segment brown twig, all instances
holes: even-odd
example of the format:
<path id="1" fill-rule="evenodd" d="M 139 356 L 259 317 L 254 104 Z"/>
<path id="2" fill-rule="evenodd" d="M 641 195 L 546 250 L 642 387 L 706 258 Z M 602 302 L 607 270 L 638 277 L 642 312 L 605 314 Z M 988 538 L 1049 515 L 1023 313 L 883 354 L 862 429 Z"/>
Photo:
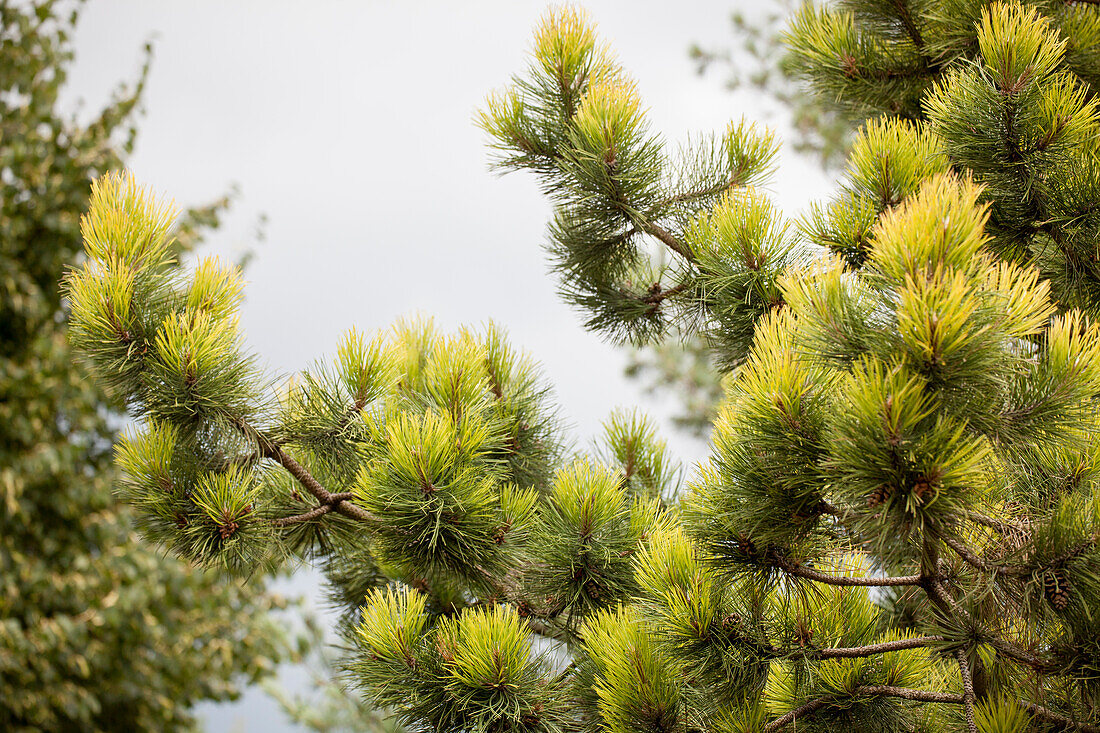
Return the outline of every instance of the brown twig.
<path id="1" fill-rule="evenodd" d="M 959 704 L 963 704 L 963 697 L 959 695 L 925 690 L 887 686 L 861 686 L 854 691 L 857 694 L 886 696 L 924 702 Z"/>
<path id="2" fill-rule="evenodd" d="M 264 456 L 273 460 L 281 465 L 312 495 L 322 504 L 333 505 L 333 510 L 347 517 L 361 521 L 378 523 L 379 519 L 373 515 L 348 501 L 349 494 L 331 494 L 300 464 L 285 452 L 281 447 L 267 441 L 262 441 L 260 446 Z"/>
<path id="3" fill-rule="evenodd" d="M 687 283 L 681 283 L 677 285 L 666 289 L 661 289 L 659 284 L 655 284 L 654 289 L 644 297 L 642 298 L 642 302 L 652 305 L 656 305 L 668 298 L 680 293 L 686 289 L 688 285 Z"/>
<path id="4" fill-rule="evenodd" d="M 941 537 L 942 541 L 966 562 L 976 568 L 983 571 L 1011 577 L 1025 577 L 1030 575 L 1031 571 L 1022 566 L 995 565 L 984 560 L 962 543 L 947 535 Z"/>
<path id="5" fill-rule="evenodd" d="M 998 532 L 1003 534 L 1010 533 L 1023 533 L 1025 528 L 1010 521 L 987 516 L 973 511 L 966 511 L 966 515 L 967 519 L 977 524 L 993 529 Z"/>
<path id="6" fill-rule="evenodd" d="M 806 703 L 801 706 L 766 725 L 764 729 L 765 733 L 772 733 L 780 730 L 796 720 L 814 712 L 828 705 L 833 698 L 821 697 Z"/>
<path id="7" fill-rule="evenodd" d="M 243 435 L 256 441 L 262 456 L 280 464 L 322 505 L 331 505 L 331 510 L 358 521 L 378 523 L 380 520 L 372 514 L 349 502 L 352 497 L 350 493 L 331 494 L 311 475 L 309 471 L 284 451 L 282 447 L 243 420 L 237 420 L 233 423 Z"/>
<path id="8" fill-rule="evenodd" d="M 660 200 L 655 204 L 655 208 L 662 208 L 672 204 L 689 202 L 699 198 L 716 195 L 732 188 L 744 185 L 744 181 L 735 175 L 731 175 L 726 181 L 703 188 L 690 191 L 686 191 L 672 195 Z"/>
<path id="9" fill-rule="evenodd" d="M 682 257 L 689 261 L 694 261 L 694 256 L 686 244 L 678 240 L 672 233 L 658 225 L 650 222 L 645 222 L 641 229 L 646 233 L 656 238 Z"/>

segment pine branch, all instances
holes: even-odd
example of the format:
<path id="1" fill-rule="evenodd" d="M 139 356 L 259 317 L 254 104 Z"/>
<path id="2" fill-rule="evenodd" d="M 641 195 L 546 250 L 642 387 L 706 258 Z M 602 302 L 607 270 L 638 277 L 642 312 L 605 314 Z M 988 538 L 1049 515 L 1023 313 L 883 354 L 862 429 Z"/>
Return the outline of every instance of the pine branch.
<path id="1" fill-rule="evenodd" d="M 563 631 L 557 631 L 544 622 L 528 617 L 526 621 L 528 628 L 534 633 L 545 638 L 554 640 L 568 645 L 572 643 L 572 640 L 567 632 Z"/>
<path id="2" fill-rule="evenodd" d="M 916 575 L 892 577 L 862 578 L 834 575 L 815 570 L 796 563 L 787 561 L 779 564 L 780 569 L 791 575 L 830 585 L 854 587 L 916 586 L 922 584 L 922 575 Z"/>
<path id="3" fill-rule="evenodd" d="M 648 295 L 642 299 L 642 302 L 656 306 L 666 299 L 684 291 L 687 287 L 687 283 L 681 283 L 671 288 L 661 289 L 659 284 L 655 284 Z"/>
<path id="4" fill-rule="evenodd" d="M 984 640 L 997 651 L 1008 657 L 1031 667 L 1039 673 L 1049 673 L 1056 670 L 1057 666 L 1051 661 L 1031 653 L 990 633 L 988 638 Z"/>
<path id="5" fill-rule="evenodd" d="M 608 197 L 609 203 L 633 224 L 635 228 L 656 238 L 677 254 L 690 262 L 694 261 L 694 256 L 686 244 L 680 241 L 670 232 L 659 225 L 645 218 L 630 206 L 617 181 L 614 185 L 616 195 Z"/>
<path id="6" fill-rule="evenodd" d="M 862 686 L 856 689 L 856 694 L 887 696 L 916 701 L 955 704 L 963 704 L 963 697 L 959 695 L 925 690 L 887 686 Z"/>
<path id="7" fill-rule="evenodd" d="M 641 223 L 642 231 L 653 236 L 663 243 L 680 256 L 689 261 L 694 261 L 694 256 L 686 244 L 678 240 L 672 233 L 658 225 L 647 221 Z"/>
<path id="8" fill-rule="evenodd" d="M 854 60 L 845 67 L 844 74 L 850 78 L 884 82 L 896 80 L 906 80 L 932 76 L 926 64 L 915 67 L 899 67 L 874 70 L 861 69 L 854 64 Z"/>
<path id="9" fill-rule="evenodd" d="M 1095 545 L 1100 538 L 1096 534 L 1092 534 L 1087 538 L 1065 552 L 1057 556 L 1044 565 L 1045 569 L 1060 567 Z"/>
<path id="10" fill-rule="evenodd" d="M 986 572 L 1012 577 L 1022 578 L 1031 575 L 1031 571 L 1022 566 L 995 565 L 984 560 L 959 541 L 949 536 L 941 536 L 942 541 L 966 562 L 976 568 Z"/>
<path id="11" fill-rule="evenodd" d="M 918 52 L 922 60 L 928 67 L 933 68 L 937 66 L 928 54 L 924 40 L 906 0 L 893 0 L 892 3 L 897 11 L 898 17 L 907 34 Z"/>
<path id="12" fill-rule="evenodd" d="M 944 641 L 943 637 L 937 636 L 925 636 L 857 647 L 837 648 L 829 648 L 818 650 L 813 656 L 820 659 L 847 658 L 855 658 L 864 657 L 896 651 L 925 647 L 935 642 Z"/>
<path id="13" fill-rule="evenodd" d="M 940 539 L 961 558 L 969 564 L 976 568 L 989 572 L 996 572 L 996 568 L 982 559 L 974 553 L 966 546 L 954 538 L 945 535 Z"/>
<path id="14" fill-rule="evenodd" d="M 966 518 L 977 524 L 993 529 L 999 533 L 1004 534 L 1015 532 L 1020 533 L 1025 531 L 1023 527 L 1007 521 L 991 517 L 972 511 L 966 511 Z M 1100 4 L 1100 0 L 1096 1 Z"/>
<path id="15" fill-rule="evenodd" d="M 965 701 L 962 696 L 939 692 L 916 689 L 887 686 L 861 686 L 852 691 L 851 695 L 884 696 L 923 702 L 961 704 Z M 764 729 L 765 733 L 774 733 L 786 727 L 798 719 L 821 709 L 838 700 L 834 695 L 815 699 L 790 712 L 766 725 Z"/>
<path id="16" fill-rule="evenodd" d="M 1035 568 L 1030 568 L 1020 565 L 995 565 L 984 560 L 973 552 L 967 547 L 953 538 L 946 536 L 940 538 L 966 562 L 976 568 L 984 571 L 1009 577 L 1026 578 L 1049 569 L 1060 567 L 1096 544 L 1097 537 L 1092 535 L 1058 556 Z"/>
<path id="17" fill-rule="evenodd" d="M 972 672 L 966 659 L 964 651 L 960 650 L 955 654 L 960 671 L 964 691 L 963 700 L 965 708 L 965 715 L 969 733 L 978 733 L 974 713 L 974 702 L 975 698 Z"/>
<path id="18" fill-rule="evenodd" d="M 965 621 L 981 635 L 983 641 L 993 647 L 997 651 L 1012 659 L 1025 664 L 1039 672 L 1048 673 L 1057 668 L 1052 661 L 1044 659 L 1005 640 L 975 620 L 971 614 L 957 604 L 938 581 L 934 580 L 922 585 L 932 601 L 948 615 L 956 615 Z"/>
<path id="19" fill-rule="evenodd" d="M 1061 726 L 1086 733 L 1100 733 L 1100 726 L 1091 725 L 1087 723 L 1082 723 L 1052 711 L 1046 708 L 1026 700 L 1021 700 L 1016 701 L 1026 710 L 1036 716 Z"/>
<path id="20" fill-rule="evenodd" d="M 272 521 L 272 524 L 279 527 L 288 526 L 294 524 L 307 522 L 320 517 L 334 510 L 339 502 L 347 501 L 353 498 L 353 494 L 349 492 L 331 495 L 331 503 L 322 504 L 307 512 L 297 515 L 279 518 Z"/>
<path id="21" fill-rule="evenodd" d="M 380 519 L 345 499 L 346 494 L 331 494 L 302 466 L 277 445 L 265 440 L 261 444 L 261 451 L 264 456 L 277 462 L 281 465 L 308 491 L 323 504 L 331 505 L 334 511 L 348 517 L 359 521 L 379 523 Z"/>
<path id="22" fill-rule="evenodd" d="M 378 518 L 350 502 L 351 495 L 346 493 L 333 494 L 328 491 L 300 464 L 288 454 L 281 447 L 243 420 L 237 419 L 233 424 L 246 436 L 256 440 L 262 456 L 280 464 L 312 495 L 323 505 L 329 505 L 333 509 L 322 512 L 335 511 L 345 516 L 359 521 L 380 523 Z"/>
<path id="23" fill-rule="evenodd" d="M 721 183 L 704 188 L 683 192 L 669 196 L 660 200 L 656 203 L 656 207 L 661 208 L 674 204 L 681 203 L 686 203 L 701 198 L 714 196 L 732 188 L 743 185 L 743 182 L 734 177 L 730 177 L 729 179 Z"/>
<path id="24" fill-rule="evenodd" d="M 272 521 L 273 526 L 283 527 L 299 523 L 304 523 L 323 516 L 333 510 L 334 505 L 330 504 L 322 504 L 305 513 L 292 516 L 279 518 Z"/>
<path id="25" fill-rule="evenodd" d="M 764 728 L 765 733 L 773 733 L 782 729 L 797 719 L 810 714 L 828 705 L 834 699 L 830 697 L 817 698 L 801 706 L 768 724 Z"/>

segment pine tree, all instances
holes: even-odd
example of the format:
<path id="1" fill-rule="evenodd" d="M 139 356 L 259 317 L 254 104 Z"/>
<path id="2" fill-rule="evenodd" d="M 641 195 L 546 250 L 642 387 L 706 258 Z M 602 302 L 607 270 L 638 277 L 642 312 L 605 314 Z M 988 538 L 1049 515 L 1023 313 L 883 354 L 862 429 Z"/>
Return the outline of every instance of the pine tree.
<path id="1" fill-rule="evenodd" d="M 57 101 L 73 56 L 69 42 L 76 6 L 53 2 L 0 4 L 0 192 L 0 729 L 7 731 L 174 731 L 194 728 L 193 704 L 206 700 L 225 700 L 239 695 L 240 683 L 265 677 L 288 651 L 284 633 L 269 611 L 284 604 L 264 591 L 260 580 L 231 585 L 212 573 L 201 573 L 141 541 L 132 526 L 133 512 L 112 495 L 111 445 L 120 419 L 101 391 L 72 369 L 73 354 L 66 341 L 66 307 L 57 288 L 57 273 L 80 252 L 79 218 L 88 205 L 88 185 L 106 170 L 116 167 L 131 147 L 144 76 L 126 88 L 88 125 L 66 115 Z M 206 224 L 215 222 L 223 204 L 190 211 L 175 230 L 179 246 L 191 246 Z"/>
<path id="2" fill-rule="evenodd" d="M 866 122 L 855 139 L 841 191 L 799 223 L 787 220 L 762 191 L 777 150 L 772 136 L 743 121 L 671 153 L 649 127 L 635 86 L 579 10 L 552 10 L 535 33 L 530 68 L 488 101 L 480 119 L 503 171 L 531 171 L 555 206 L 546 246 L 563 294 L 592 329 L 617 342 L 648 343 L 674 332 L 704 338 L 729 375 L 709 460 L 684 476 L 649 422 L 637 413 L 615 413 L 594 449 L 580 452 L 564 443 L 549 390 L 531 359 L 513 351 L 494 327 L 443 336 L 428 322 L 402 323 L 372 338 L 352 331 L 331 357 L 285 383 L 262 373 L 245 350 L 235 314 L 242 288 L 236 271 L 207 259 L 185 277 L 173 264 L 170 210 L 124 174 L 99 180 L 82 225 L 88 260 L 65 279 L 74 317 L 70 336 L 96 376 L 145 421 L 118 449 L 124 493 L 143 518 L 145 532 L 189 560 L 243 574 L 305 557 L 325 569 L 354 652 L 347 673 L 374 703 L 394 710 L 412 728 L 445 731 L 1100 731 L 1100 446 L 1096 437 L 1100 384 L 1100 272 L 1097 268 L 1100 120 L 1091 90 L 1100 13 L 1088 4 L 855 0 L 800 12 L 789 39 L 808 79 Z"/>

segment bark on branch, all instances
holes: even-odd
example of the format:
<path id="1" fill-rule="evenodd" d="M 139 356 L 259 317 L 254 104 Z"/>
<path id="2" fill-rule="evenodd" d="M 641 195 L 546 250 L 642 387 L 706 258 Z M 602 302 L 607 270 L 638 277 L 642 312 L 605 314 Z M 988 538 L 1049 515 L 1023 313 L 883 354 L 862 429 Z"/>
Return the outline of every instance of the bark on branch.
<path id="1" fill-rule="evenodd" d="M 813 655 L 821 659 L 844 658 L 854 658 L 871 656 L 896 651 L 926 647 L 932 643 L 942 641 L 944 637 L 936 636 L 925 636 L 857 647 L 835 648 L 828 648 L 819 650 Z"/>
<path id="2" fill-rule="evenodd" d="M 1083 733 L 1100 733 L 1100 726 L 1093 725 L 1083 722 L 1079 722 L 1070 718 L 1054 712 L 1044 707 L 1025 700 L 1018 700 L 1018 703 L 1026 710 L 1035 716 L 1072 730 L 1080 731 Z"/>
<path id="3" fill-rule="evenodd" d="M 933 691 L 887 686 L 861 686 L 852 691 L 851 696 L 886 696 L 924 702 L 959 704 L 964 703 L 963 696 Z M 833 703 L 846 699 L 832 696 L 818 698 L 808 702 L 783 716 L 767 724 L 764 729 L 765 733 L 774 733 L 783 729 L 800 718 L 804 717 Z"/>
<path id="4" fill-rule="evenodd" d="M 923 576 L 917 575 L 890 577 L 865 578 L 834 575 L 815 570 L 793 562 L 787 562 L 779 566 L 783 571 L 791 575 L 830 585 L 856 587 L 916 586 L 921 584 Z"/>
<path id="5" fill-rule="evenodd" d="M 243 420 L 237 420 L 234 424 L 241 433 L 248 438 L 255 440 L 263 457 L 274 461 L 282 466 L 322 505 L 327 505 L 331 507 L 317 516 L 333 511 L 358 521 L 379 523 L 380 519 L 350 502 L 352 495 L 348 493 L 331 494 L 309 471 L 284 451 L 282 447 Z M 303 518 L 296 521 L 308 521 Z"/>

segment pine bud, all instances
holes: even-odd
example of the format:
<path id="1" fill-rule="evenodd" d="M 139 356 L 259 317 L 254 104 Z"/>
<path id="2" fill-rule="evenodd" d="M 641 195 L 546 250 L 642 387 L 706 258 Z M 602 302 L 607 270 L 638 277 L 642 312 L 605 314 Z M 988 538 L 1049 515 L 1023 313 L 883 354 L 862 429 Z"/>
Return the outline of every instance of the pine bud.
<path id="1" fill-rule="evenodd" d="M 751 556 L 756 554 L 756 547 L 752 540 L 746 535 L 740 534 L 737 539 L 737 545 L 739 550 Z"/>
<path id="2" fill-rule="evenodd" d="M 808 646 L 812 638 L 813 633 L 806 622 L 805 619 L 800 617 L 797 622 L 795 633 L 797 639 L 800 646 Z"/>
<path id="3" fill-rule="evenodd" d="M 891 487 L 883 486 L 879 486 L 867 497 L 867 505 L 872 508 L 880 505 L 888 499 L 893 492 Z"/>
<path id="4" fill-rule="evenodd" d="M 219 526 L 219 534 L 223 542 L 229 539 L 239 528 L 239 523 L 233 520 L 229 520 Z"/>

